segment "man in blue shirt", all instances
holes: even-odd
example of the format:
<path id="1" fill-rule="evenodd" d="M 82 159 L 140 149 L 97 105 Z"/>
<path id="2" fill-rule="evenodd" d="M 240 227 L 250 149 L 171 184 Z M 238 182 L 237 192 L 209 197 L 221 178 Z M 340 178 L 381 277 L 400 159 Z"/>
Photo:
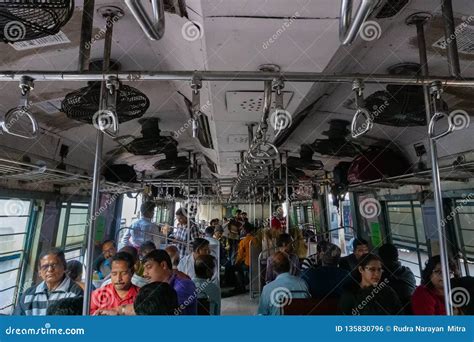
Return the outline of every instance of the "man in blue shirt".
<path id="1" fill-rule="evenodd" d="M 148 201 L 141 205 L 140 212 L 141 210 L 142 217 L 131 225 L 130 229 L 127 229 L 124 235 L 121 240 L 122 246 L 130 245 L 138 249 L 145 241 L 149 240 L 153 240 L 154 235 L 148 233 L 158 234 L 160 230 L 157 225 L 151 222 L 151 220 L 154 216 L 154 211 L 156 206 L 154 202 Z"/>
<path id="2" fill-rule="evenodd" d="M 258 314 L 263 315 L 281 315 L 281 308 L 291 302 L 293 298 L 309 298 L 309 293 L 306 283 L 300 278 L 290 274 L 291 264 L 288 256 L 285 252 L 277 251 L 272 257 L 273 270 L 278 275 L 273 281 L 264 286 L 261 296 L 258 310 Z"/>

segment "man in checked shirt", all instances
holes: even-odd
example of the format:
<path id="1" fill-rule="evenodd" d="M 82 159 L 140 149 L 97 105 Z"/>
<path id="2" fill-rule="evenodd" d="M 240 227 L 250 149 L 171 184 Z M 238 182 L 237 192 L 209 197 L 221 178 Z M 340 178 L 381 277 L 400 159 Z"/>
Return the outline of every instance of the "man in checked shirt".
<path id="1" fill-rule="evenodd" d="M 189 241 L 190 243 L 195 239 L 199 237 L 199 230 L 197 226 L 190 220 L 190 227 L 188 230 L 188 216 L 185 208 L 179 208 L 175 213 L 178 223 L 174 230 L 173 235 L 174 235 L 174 239 L 184 243 L 178 243 L 177 246 L 179 250 L 180 254 L 180 258 L 183 258 L 190 250 L 187 249 L 187 242 Z M 187 238 L 190 234 L 189 239 Z"/>

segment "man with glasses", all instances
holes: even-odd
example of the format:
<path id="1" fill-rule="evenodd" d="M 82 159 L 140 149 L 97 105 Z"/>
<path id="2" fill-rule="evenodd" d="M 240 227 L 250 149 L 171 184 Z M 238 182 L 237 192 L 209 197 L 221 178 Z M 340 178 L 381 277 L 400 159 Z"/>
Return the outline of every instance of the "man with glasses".
<path id="1" fill-rule="evenodd" d="M 40 276 L 43 281 L 39 284 L 31 287 L 24 292 L 14 312 L 14 315 L 24 315 L 33 316 L 46 315 L 49 306 L 64 298 L 71 298 L 83 296 L 83 290 L 73 280 L 66 276 L 65 272 L 66 268 L 66 263 L 64 251 L 54 248 L 42 253 L 39 258 L 38 271 Z"/>

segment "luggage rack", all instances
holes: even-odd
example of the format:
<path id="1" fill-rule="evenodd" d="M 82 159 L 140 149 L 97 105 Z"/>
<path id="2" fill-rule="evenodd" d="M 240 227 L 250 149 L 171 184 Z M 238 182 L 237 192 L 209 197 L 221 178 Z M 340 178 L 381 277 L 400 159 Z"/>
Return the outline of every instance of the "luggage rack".
<path id="1" fill-rule="evenodd" d="M 13 180 L 25 183 L 50 183 L 66 187 L 78 187 L 86 190 L 90 190 L 92 185 L 92 177 L 84 175 L 54 169 L 43 166 L 1 158 L 0 159 L 0 178 L 3 180 Z M 101 192 L 120 193 L 133 191 L 142 187 L 136 187 L 126 184 L 119 184 L 105 181 L 101 185 Z"/>
<path id="2" fill-rule="evenodd" d="M 426 170 L 403 175 L 379 179 L 356 183 L 349 186 L 349 189 L 355 191 L 363 191 L 364 189 L 368 189 L 372 190 L 376 188 L 397 188 L 406 185 L 424 185 L 426 186 L 431 184 L 431 169 Z M 440 167 L 440 179 L 447 181 L 467 182 L 470 179 L 474 178 L 474 162 L 469 162 L 465 163 L 461 163 L 455 166 L 453 165 L 449 165 Z"/>

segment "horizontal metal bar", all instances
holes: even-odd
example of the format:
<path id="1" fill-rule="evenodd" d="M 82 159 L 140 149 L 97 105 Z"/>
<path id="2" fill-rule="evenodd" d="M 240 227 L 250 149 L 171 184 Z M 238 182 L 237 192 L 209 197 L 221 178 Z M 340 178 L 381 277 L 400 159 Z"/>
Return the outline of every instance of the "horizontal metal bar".
<path id="1" fill-rule="evenodd" d="M 5 271 L 1 271 L 0 274 L 3 274 L 18 270 L 20 270 L 20 268 L 18 267 L 16 268 L 10 269 Z"/>
<path id="2" fill-rule="evenodd" d="M 15 254 L 22 253 L 25 251 L 23 250 L 14 250 L 16 251 L 12 251 L 4 252 L 0 253 L 0 255 Z"/>
<path id="3" fill-rule="evenodd" d="M 296 82 L 352 83 L 356 79 L 362 79 L 366 83 L 381 83 L 405 85 L 406 84 L 416 85 L 431 84 L 432 82 L 439 81 L 445 86 L 464 87 L 474 87 L 474 78 L 469 78 L 457 79 L 452 77 L 438 76 L 423 77 L 377 74 L 343 74 L 300 72 L 271 72 L 249 71 L 145 71 L 125 71 L 113 73 L 81 72 L 66 71 L 62 72 L 46 71 L 0 71 L 0 81 L 20 81 L 22 76 L 28 76 L 33 78 L 36 82 L 41 81 L 102 81 L 111 77 L 115 77 L 122 81 L 191 81 L 195 76 L 203 81 L 270 81 L 281 78 L 283 81 Z"/>
<path id="4" fill-rule="evenodd" d="M 0 237 L 12 236 L 19 235 L 24 235 L 27 233 L 25 232 L 21 232 L 23 233 L 18 233 L 4 234 L 0 234 Z M 20 217 L 18 216 L 5 216 L 8 217 Z M 30 216 L 25 216 L 28 217 Z"/>

